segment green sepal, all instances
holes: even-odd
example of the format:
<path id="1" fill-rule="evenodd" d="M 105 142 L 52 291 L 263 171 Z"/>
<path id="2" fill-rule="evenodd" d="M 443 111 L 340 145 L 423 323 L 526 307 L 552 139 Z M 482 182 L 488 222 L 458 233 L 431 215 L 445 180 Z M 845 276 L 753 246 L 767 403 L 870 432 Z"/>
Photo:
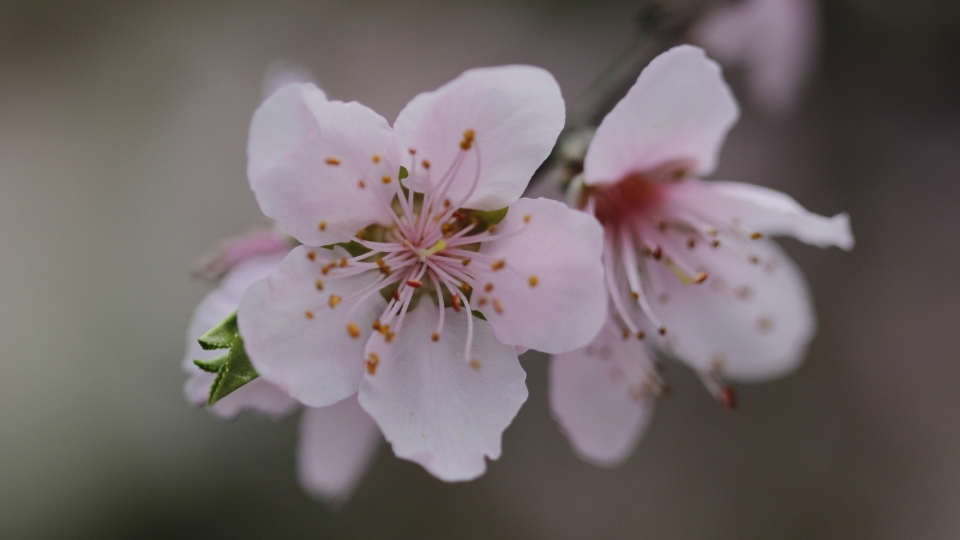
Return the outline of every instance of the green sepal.
<path id="1" fill-rule="evenodd" d="M 221 367 L 227 362 L 229 353 L 213 359 L 205 361 L 197 359 L 193 360 L 194 364 L 202 370 L 211 373 L 218 373 Z"/>
<path id="2" fill-rule="evenodd" d="M 409 176 L 409 172 L 404 166 L 400 166 L 398 174 L 398 179 L 401 180 L 405 179 Z"/>
<path id="3" fill-rule="evenodd" d="M 213 405 L 218 401 L 238 389 L 257 378 L 258 374 L 249 359 L 240 336 L 235 336 L 225 361 L 219 368 L 215 379 L 211 387 L 207 405 Z"/>
<path id="4" fill-rule="evenodd" d="M 472 210 L 468 211 L 469 214 L 477 218 L 482 223 L 489 227 L 490 226 L 499 224 L 507 215 L 509 207 L 505 207 L 497 210 L 487 211 Z"/>
<path id="5" fill-rule="evenodd" d="M 364 254 L 370 252 L 370 250 L 362 245 L 355 241 L 348 241 L 350 242 L 345 242 L 334 244 L 331 246 L 324 246 L 328 248 L 328 249 L 334 246 L 339 246 L 346 250 L 351 256 L 356 257 Z"/>
<path id="6" fill-rule="evenodd" d="M 205 350 L 225 349 L 231 348 L 233 343 L 239 332 L 237 324 L 237 314 L 235 310 L 232 314 L 201 336 L 198 340 L 201 347 Z"/>
<path id="7" fill-rule="evenodd" d="M 487 321 L 485 315 L 481 312 L 477 310 L 472 310 L 471 313 L 476 317 L 484 321 Z"/>

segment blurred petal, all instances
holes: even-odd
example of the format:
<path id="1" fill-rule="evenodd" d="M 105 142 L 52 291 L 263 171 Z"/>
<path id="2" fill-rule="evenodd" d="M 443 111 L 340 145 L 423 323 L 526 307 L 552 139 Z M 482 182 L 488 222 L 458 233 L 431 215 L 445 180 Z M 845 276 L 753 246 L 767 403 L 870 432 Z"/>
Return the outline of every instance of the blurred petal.
<path id="1" fill-rule="evenodd" d="M 237 309 L 243 292 L 253 283 L 267 275 L 279 266 L 286 253 L 280 252 L 240 260 L 226 276 L 219 287 L 207 295 L 195 311 L 187 332 L 187 350 L 183 360 L 183 368 L 190 376 L 184 388 L 186 399 L 195 406 L 205 405 L 215 375 L 201 370 L 193 363 L 193 359 L 210 360 L 224 354 L 223 350 L 204 351 L 199 345 L 198 338 Z M 235 418 L 242 410 L 250 410 L 272 418 L 284 417 L 297 407 L 297 402 L 264 380 L 257 379 L 216 403 L 210 411 L 224 419 Z"/>
<path id="2" fill-rule="evenodd" d="M 387 203 L 393 196 L 393 188 L 380 181 L 385 175 L 396 179 L 399 168 L 394 136 L 387 122 L 373 111 L 359 104 L 327 101 L 323 93 L 312 84 L 291 84 L 280 89 L 267 99 L 255 113 L 252 121 L 248 146 L 248 174 L 251 186 L 263 213 L 274 219 L 299 241 L 308 245 L 326 245 L 346 240 L 341 231 L 351 234 L 373 223 L 389 224 L 391 220 Z"/>
<path id="3" fill-rule="evenodd" d="M 550 400 L 553 414 L 576 451 L 583 459 L 597 465 L 611 467 L 621 464 L 632 454 L 647 426 L 654 406 L 649 377 L 653 372 L 653 365 L 646 347 L 642 342 L 632 337 L 624 339 L 605 328 L 589 346 L 553 357 L 550 366 Z"/>
<path id="4" fill-rule="evenodd" d="M 660 274 L 659 279 L 664 285 L 663 300 L 657 304 L 657 312 L 668 329 L 668 347 L 683 360 L 702 372 L 717 371 L 725 378 L 747 381 L 757 381 L 781 376 L 794 370 L 803 359 L 816 328 L 815 316 L 808 287 L 798 268 L 775 243 L 768 239 L 748 243 L 749 255 L 757 257 L 757 264 L 751 264 L 741 252 L 723 247 L 716 249 L 703 246 L 687 254 L 697 267 L 705 269 L 709 276 L 704 283 L 697 285 L 684 285 L 660 265 L 650 265 L 651 270 Z"/>
<path id="5" fill-rule="evenodd" d="M 471 363 L 463 360 L 469 314 L 447 311 L 440 339 L 434 343 L 431 338 L 438 325 L 438 308 L 424 298 L 417 308 L 408 313 L 405 323 L 394 341 L 387 345 L 378 334 L 371 339 L 377 341 L 378 361 L 364 376 L 359 397 L 361 405 L 376 421 L 398 457 L 417 462 L 438 478 L 447 481 L 471 480 L 483 474 L 486 468 L 485 457 L 496 460 L 501 454 L 501 436 L 528 396 L 524 375 L 513 347 L 499 343 L 487 322 L 474 318 Z"/>
<path id="6" fill-rule="evenodd" d="M 329 406 L 320 408 L 306 407 L 302 415 L 298 451 L 298 471 L 301 484 L 308 493 L 329 503 L 342 504 L 353 494 L 375 456 L 381 439 L 379 430 L 372 418 L 361 408 L 355 395 Z"/>
<path id="7" fill-rule="evenodd" d="M 589 214 L 569 209 L 563 204 L 546 199 L 524 199 L 511 205 L 507 215 L 498 227 L 498 233 L 505 239 L 484 243 L 479 252 L 506 264 L 498 270 L 476 263 L 474 273 L 492 286 L 491 290 L 475 291 L 473 299 L 490 299 L 477 307 L 485 316 L 501 342 L 553 353 L 565 352 L 588 344 L 600 329 L 606 317 L 607 296 L 605 292 L 601 254 L 603 246 L 603 230 L 598 221 Z"/>
<path id="8" fill-rule="evenodd" d="M 317 280 L 323 278 L 321 267 L 330 261 L 339 259 L 338 254 L 326 249 L 301 246 L 291 252 L 273 274 L 251 286 L 243 296 L 238 314 L 238 322 L 248 354 L 259 374 L 308 406 L 319 407 L 330 405 L 357 392 L 363 368 L 363 347 L 373 322 L 386 306 L 379 294 L 373 294 L 353 310 L 356 300 L 350 295 L 373 283 L 379 273 L 365 272 L 356 276 L 322 280 L 322 290 L 318 290 Z M 355 323 L 362 332 L 357 338 L 351 338 L 347 330 L 348 322 Z"/>
<path id="9" fill-rule="evenodd" d="M 505 207 L 520 197 L 533 174 L 550 153 L 564 124 L 565 109 L 558 85 L 550 73 L 540 68 L 516 65 L 468 70 L 456 79 L 434 91 L 421 94 L 414 98 L 400 114 L 395 123 L 396 133 L 406 148 L 416 149 L 416 160 L 428 159 L 433 182 L 437 183 L 461 151 L 460 144 L 466 130 L 474 130 L 475 144 L 447 195 L 455 203 L 466 195 L 475 179 L 478 155 L 482 166 L 476 190 L 463 206 L 467 208 L 493 210 Z"/>
<path id="10" fill-rule="evenodd" d="M 720 62 L 728 66 L 744 66 L 750 97 L 770 113 L 785 112 L 794 106 L 813 66 L 819 38 L 819 18 L 817 2 L 810 0 L 744 0 L 739 2 L 720 4 L 704 17 L 692 30 L 692 37 Z"/>
<path id="11" fill-rule="evenodd" d="M 674 48 L 658 56 L 644 69 L 634 86 L 606 117 L 598 128 L 585 158 L 584 171 L 586 183 L 592 185 L 616 182 L 629 174 L 654 169 L 668 162 L 687 162 L 693 167 L 689 172 L 705 176 L 714 170 L 720 148 L 727 133 L 739 116 L 738 106 L 716 63 L 708 59 L 700 48 L 685 45 Z"/>
<path id="12" fill-rule="evenodd" d="M 821 247 L 838 246 L 845 250 L 853 249 L 854 241 L 848 216 L 845 212 L 829 218 L 811 213 L 786 194 L 767 188 L 738 182 L 707 182 L 690 179 L 665 186 L 663 192 L 668 199 L 676 204 L 695 209 L 698 214 L 720 223 L 736 223 L 753 231 L 771 235 L 785 235 L 792 236 L 806 243 Z"/>

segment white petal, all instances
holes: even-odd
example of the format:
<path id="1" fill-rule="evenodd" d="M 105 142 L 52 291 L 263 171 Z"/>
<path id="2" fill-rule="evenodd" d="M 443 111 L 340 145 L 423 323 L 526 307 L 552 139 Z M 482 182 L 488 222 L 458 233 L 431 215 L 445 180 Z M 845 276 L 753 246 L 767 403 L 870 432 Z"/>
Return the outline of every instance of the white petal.
<path id="1" fill-rule="evenodd" d="M 471 303 L 484 314 L 501 342 L 553 353 L 565 352 L 588 344 L 601 328 L 606 317 L 607 296 L 605 292 L 601 254 L 603 246 L 603 229 L 594 217 L 551 200 L 522 198 L 512 205 L 497 230 L 505 239 L 483 243 L 480 253 L 506 263 L 502 269 L 495 270 L 478 262 L 474 268 L 475 274 L 494 286 L 491 291 L 475 290 Z M 489 299 L 484 305 L 478 304 L 481 298 Z"/>
<path id="2" fill-rule="evenodd" d="M 385 303 L 378 293 L 369 297 L 347 317 L 356 300 L 350 296 L 373 282 L 379 273 L 365 272 L 358 276 L 336 279 L 328 278 L 321 273 L 321 266 L 338 258 L 336 253 L 324 249 L 301 246 L 291 252 L 274 273 L 251 286 L 243 296 L 238 313 L 238 323 L 250 359 L 261 377 L 273 383 L 306 405 L 314 407 L 326 406 L 352 395 L 358 388 L 363 368 L 363 347 L 375 319 L 385 309 Z M 355 323 L 362 333 L 359 338 L 351 338 L 346 328 L 349 322 Z M 331 308 L 331 298 L 334 294 L 342 300 Z M 316 279 L 322 279 L 322 291 L 317 289 Z M 307 256 L 311 253 L 316 254 L 313 261 Z"/>
<path id="3" fill-rule="evenodd" d="M 373 420 L 360 406 L 354 395 L 335 404 L 320 408 L 305 407 L 301 420 L 300 437 L 298 445 L 298 471 L 301 484 L 308 493 L 331 504 L 342 504 L 352 495 L 375 456 L 381 439 L 379 430 Z"/>
<path id="4" fill-rule="evenodd" d="M 447 197 L 455 203 L 468 193 L 475 177 L 478 155 L 481 162 L 479 185 L 464 207 L 491 211 L 505 207 L 520 197 L 533 174 L 550 153 L 564 124 L 565 110 L 559 87 L 550 73 L 540 68 L 516 65 L 468 70 L 453 81 L 432 92 L 423 93 L 412 100 L 396 119 L 395 129 L 405 148 L 415 148 L 418 165 L 423 158 L 430 162 L 431 179 L 435 184 L 447 170 L 461 151 L 460 143 L 466 130 L 471 129 L 475 134 L 475 142 Z"/>
<path id="5" fill-rule="evenodd" d="M 597 465 L 611 467 L 621 464 L 633 453 L 649 422 L 655 400 L 648 384 L 648 378 L 653 372 L 653 365 L 645 345 L 633 337 L 624 339 L 605 328 L 589 346 L 553 357 L 550 366 L 550 400 L 553 413 L 578 454 L 585 460 Z"/>
<path id="6" fill-rule="evenodd" d="M 723 79 L 718 65 L 707 58 L 701 49 L 683 44 L 660 55 L 643 70 L 636 83 L 600 124 L 585 158 L 584 171 L 586 183 L 592 185 L 616 182 L 631 173 L 648 171 L 670 162 L 687 162 L 697 175 L 706 175 L 714 170 L 720 148 L 727 133 L 739 116 L 738 107 L 729 88 Z"/>
<path id="7" fill-rule="evenodd" d="M 668 331 L 667 338 L 677 356 L 703 373 L 719 368 L 722 377 L 744 381 L 757 381 L 781 376 L 795 369 L 802 361 L 816 329 L 815 315 L 807 285 L 798 268 L 772 240 L 757 240 L 747 245 L 750 255 L 758 257 L 759 263 L 751 264 L 744 255 L 723 247 L 715 249 L 702 245 L 684 255 L 697 267 L 706 271 L 709 277 L 700 285 L 684 285 L 660 265 L 649 265 L 659 276 L 668 301 L 656 303 L 657 311 Z"/>
<path id="8" fill-rule="evenodd" d="M 183 368 L 190 376 L 184 388 L 185 396 L 190 403 L 202 407 L 206 402 L 215 375 L 201 370 L 193 363 L 193 359 L 210 360 L 224 354 L 224 350 L 205 351 L 199 345 L 198 338 L 237 309 L 243 292 L 253 283 L 267 275 L 279 266 L 286 253 L 272 253 L 272 254 L 248 258 L 239 262 L 225 277 L 218 288 L 208 294 L 197 308 L 188 328 L 186 352 L 183 362 Z M 292 412 L 297 407 L 297 402 L 264 380 L 257 379 L 221 400 L 211 408 L 211 412 L 222 418 L 235 418 L 242 410 L 250 410 L 272 418 L 280 418 Z"/>
<path id="9" fill-rule="evenodd" d="M 399 168 L 395 138 L 387 122 L 373 111 L 359 104 L 327 101 L 322 92 L 311 84 L 291 84 L 282 88 L 269 97 L 253 115 L 248 146 L 248 178 L 262 210 L 302 243 L 310 245 L 326 245 L 345 240 L 338 230 L 351 234 L 373 223 L 389 224 L 390 215 L 385 202 L 392 198 L 393 188 L 380 180 L 389 175 L 395 185 Z"/>
<path id="10" fill-rule="evenodd" d="M 433 343 L 431 336 L 438 324 L 438 308 L 425 298 L 408 316 L 399 334 L 389 346 L 377 335 L 378 364 L 364 375 L 359 397 L 361 405 L 377 422 L 397 456 L 419 463 L 435 476 L 446 481 L 470 480 L 482 475 L 486 468 L 485 457 L 496 460 L 501 454 L 501 436 L 527 397 L 524 374 L 513 347 L 499 343 L 488 324 L 475 318 L 471 362 L 464 362 L 464 348 L 467 330 L 466 314 L 446 310 L 444 328 L 439 340 Z"/>
<path id="11" fill-rule="evenodd" d="M 770 235 L 789 235 L 809 244 L 825 247 L 833 245 L 846 250 L 852 249 L 854 242 L 848 215 L 844 213 L 828 218 L 811 213 L 786 194 L 772 189 L 744 183 L 731 182 L 701 181 L 691 179 L 664 187 L 664 193 L 672 203 L 694 209 L 699 214 L 725 224 L 736 222 L 751 232 L 759 232 Z"/>

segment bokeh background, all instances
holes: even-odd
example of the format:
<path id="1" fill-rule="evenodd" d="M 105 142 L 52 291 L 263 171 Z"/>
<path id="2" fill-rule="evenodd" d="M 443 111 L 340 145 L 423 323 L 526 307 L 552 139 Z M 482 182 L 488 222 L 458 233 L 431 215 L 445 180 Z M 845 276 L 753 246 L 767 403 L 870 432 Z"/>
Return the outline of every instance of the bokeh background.
<path id="1" fill-rule="evenodd" d="M 804 366 L 790 378 L 740 388 L 742 409 L 725 413 L 684 368 L 670 369 L 674 396 L 661 404 L 639 451 L 619 470 L 596 469 L 576 459 L 548 413 L 545 357 L 526 356 L 531 397 L 505 435 L 503 456 L 475 483 L 445 485 L 383 447 L 366 479 L 348 503 L 336 513 L 302 494 L 295 477 L 296 419 L 276 423 L 252 417 L 221 423 L 181 398 L 183 331 L 191 311 L 210 287 L 188 275 L 193 262 L 222 238 L 264 222 L 244 179 L 246 129 L 260 98 L 263 69 L 278 56 L 300 61 L 312 70 L 332 97 L 364 102 L 391 120 L 414 94 L 437 87 L 469 67 L 519 62 L 543 66 L 555 74 L 567 98 L 576 97 L 615 55 L 632 41 L 637 2 L 534 0 L 384 2 L 375 0 L 194 2 L 10 0 L 0 3 L 0 537 L 40 539 L 183 538 L 379 538 L 940 539 L 960 537 L 960 288 L 957 277 L 960 258 L 960 4 L 954 0 L 826 0 L 820 68 L 794 115 L 772 118 L 744 100 L 744 118 L 730 135 L 717 176 L 782 188 L 818 214 L 850 211 L 858 244 L 851 254 L 785 242 L 810 279 L 822 325 Z"/>

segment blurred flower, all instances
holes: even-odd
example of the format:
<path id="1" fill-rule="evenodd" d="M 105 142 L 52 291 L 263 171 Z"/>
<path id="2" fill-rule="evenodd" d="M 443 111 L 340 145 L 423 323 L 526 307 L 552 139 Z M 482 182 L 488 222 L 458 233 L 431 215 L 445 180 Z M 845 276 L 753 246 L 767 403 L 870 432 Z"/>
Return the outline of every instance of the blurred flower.
<path id="1" fill-rule="evenodd" d="M 356 398 L 349 398 L 328 407 L 318 408 L 305 407 L 301 417 L 301 435 L 298 450 L 299 477 L 304 488 L 314 496 L 331 503 L 341 503 L 351 495 L 375 454 L 380 438 L 375 423 L 360 407 Z M 182 366 L 190 376 L 185 386 L 185 394 L 188 401 L 197 406 L 204 406 L 215 375 L 201 370 L 194 364 L 193 359 L 210 360 L 223 352 L 202 350 L 197 340 L 206 331 L 236 311 L 243 293 L 250 285 L 275 270 L 290 250 L 289 244 L 268 254 L 259 253 L 237 261 L 218 287 L 203 300 L 196 310 L 187 331 L 187 350 Z M 215 403 L 209 410 L 222 419 L 234 419 L 241 411 L 252 411 L 272 419 L 281 419 L 298 409 L 298 402 L 262 378 L 257 378 Z"/>
<path id="2" fill-rule="evenodd" d="M 794 264 L 766 235 L 791 235 L 811 245 L 853 247 L 847 214 L 826 218 L 807 212 L 788 196 L 770 189 L 739 183 L 702 181 L 694 177 L 712 173 L 725 135 L 738 117 L 738 107 L 717 66 L 697 47 L 679 46 L 653 60 L 621 102 L 603 120 L 586 155 L 582 179 L 574 195 L 580 206 L 595 214 L 605 228 L 604 261 L 611 311 L 606 327 L 590 346 L 552 358 L 550 399 L 554 413 L 580 455 L 596 464 L 616 465 L 630 455 L 645 428 L 655 398 L 666 389 L 654 366 L 654 348 L 674 356 L 694 368 L 715 396 L 732 409 L 736 397 L 722 379 L 757 381 L 783 375 L 798 366 L 815 331 L 815 319 L 806 283 Z"/>
<path id="3" fill-rule="evenodd" d="M 528 396 L 515 346 L 560 353 L 587 344 L 603 323 L 606 302 L 601 261 L 602 229 L 593 217 L 548 200 L 518 199 L 535 170 L 548 155 L 564 123 L 564 106 L 557 83 L 547 72 L 530 66 L 472 69 L 436 91 L 419 95 L 401 112 L 392 129 L 383 118 L 361 104 L 330 101 L 313 84 L 289 85 L 269 98 L 254 116 L 248 149 L 248 176 L 262 210 L 302 242 L 268 278 L 252 286 L 242 299 L 238 321 L 248 354 L 260 375 L 306 405 L 325 406 L 359 393 L 359 403 L 376 421 L 398 456 L 415 461 L 442 480 L 469 480 L 485 471 L 485 457 L 499 458 L 501 435 Z"/>
<path id="4" fill-rule="evenodd" d="M 194 273 L 199 277 L 212 280 L 219 279 L 241 262 L 259 255 L 280 252 L 288 252 L 294 245 L 289 237 L 282 231 L 276 228 L 255 230 L 245 234 L 239 235 L 226 239 L 212 252 L 202 257 L 195 266 Z"/>
<path id="5" fill-rule="evenodd" d="M 814 0 L 741 0 L 734 2 L 722 3 L 707 14 L 691 33 L 692 40 L 706 48 L 709 53 L 725 65 L 743 67 L 750 96 L 762 109 L 774 114 L 787 112 L 794 107 L 811 74 L 820 39 L 818 6 Z"/>

